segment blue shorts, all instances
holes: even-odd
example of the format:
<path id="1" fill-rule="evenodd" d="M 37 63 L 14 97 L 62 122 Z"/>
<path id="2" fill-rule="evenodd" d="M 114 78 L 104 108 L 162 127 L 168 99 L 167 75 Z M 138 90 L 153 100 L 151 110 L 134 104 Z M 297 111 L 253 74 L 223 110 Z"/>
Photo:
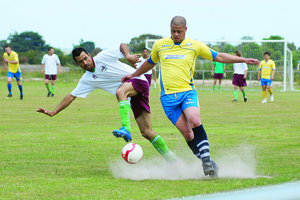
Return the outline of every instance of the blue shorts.
<path id="1" fill-rule="evenodd" d="M 261 86 L 268 85 L 266 86 L 271 86 L 272 82 L 272 80 L 270 79 L 261 78 Z"/>
<path id="2" fill-rule="evenodd" d="M 15 77 L 17 81 L 20 81 L 21 76 L 21 72 L 19 71 L 15 73 L 9 72 L 8 71 L 7 77 L 11 77 L 11 78 Z"/>
<path id="3" fill-rule="evenodd" d="M 175 125 L 181 114 L 186 108 L 191 107 L 199 107 L 199 101 L 197 93 L 195 90 L 190 90 L 192 91 L 189 91 L 171 94 L 160 96 L 161 103 L 165 112 L 167 116 L 172 122 Z"/>

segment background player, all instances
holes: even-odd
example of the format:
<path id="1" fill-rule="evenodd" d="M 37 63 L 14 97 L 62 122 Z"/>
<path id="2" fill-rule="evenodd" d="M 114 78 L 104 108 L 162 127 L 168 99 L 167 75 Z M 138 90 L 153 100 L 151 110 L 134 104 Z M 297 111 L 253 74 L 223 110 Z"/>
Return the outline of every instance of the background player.
<path id="1" fill-rule="evenodd" d="M 214 62 L 213 61 L 212 74 L 213 76 L 214 74 L 214 82 L 212 90 L 212 93 L 214 93 L 214 91 L 216 84 L 217 80 L 219 80 L 219 88 L 218 92 L 221 93 L 221 83 L 223 78 L 223 74 L 225 78 L 226 76 L 225 69 L 225 65 L 224 63 Z"/>
<path id="2" fill-rule="evenodd" d="M 14 51 L 12 51 L 9 45 L 6 45 L 5 48 L 5 52 L 3 56 L 4 62 L 4 66 L 5 70 L 7 70 L 9 70 L 8 71 L 7 78 L 7 85 L 9 93 L 7 97 L 7 99 L 10 99 L 12 97 L 12 93 L 11 91 L 12 87 L 11 82 L 13 77 L 15 77 L 19 88 L 20 94 L 20 100 L 23 100 L 23 90 L 22 85 L 20 80 L 21 76 L 21 70 L 20 70 L 18 54 Z M 8 63 L 8 69 L 6 68 L 6 63 Z"/>
<path id="3" fill-rule="evenodd" d="M 260 103 L 267 103 L 267 92 L 266 90 L 267 88 L 270 94 L 270 101 L 273 102 L 274 100 L 273 93 L 271 85 L 274 78 L 275 73 L 275 69 L 276 69 L 274 61 L 270 59 L 270 54 L 269 52 L 265 52 L 264 55 L 265 60 L 261 61 L 260 64 L 258 74 L 258 81 L 261 81 L 263 99 L 264 100 Z"/>
<path id="4" fill-rule="evenodd" d="M 142 57 L 139 58 L 140 63 L 139 61 L 136 65 L 136 69 L 137 69 L 150 57 L 148 56 L 149 52 L 148 49 L 144 48 L 142 52 Z M 148 81 L 149 85 L 149 87 L 151 86 L 152 74 L 155 76 L 153 76 L 155 83 L 156 81 L 156 77 L 155 66 L 154 68 L 150 70 L 145 73 L 144 74 L 144 75 Z"/>
<path id="5" fill-rule="evenodd" d="M 45 65 L 45 84 L 48 91 L 47 97 L 48 97 L 51 95 L 52 98 L 54 95 L 55 85 L 55 81 L 57 78 L 57 64 L 59 67 L 59 73 L 61 73 L 61 65 L 58 57 L 55 53 L 54 55 L 54 49 L 51 47 L 49 47 L 48 50 L 48 54 L 45 54 L 43 57 L 41 65 L 41 71 L 42 75 L 44 73 L 43 69 Z M 51 80 L 51 85 L 52 83 L 51 91 L 49 85 L 49 80 Z"/>
<path id="6" fill-rule="evenodd" d="M 198 96 L 193 83 L 193 75 L 195 68 L 195 62 L 193 62 L 199 55 L 204 58 L 210 60 L 214 60 L 221 63 L 226 63 L 245 62 L 249 64 L 257 64 L 260 62 L 255 59 L 248 59 L 214 51 L 210 49 L 204 43 L 184 37 L 187 29 L 185 17 L 177 16 L 172 19 L 170 26 L 171 30 L 171 37 L 169 37 L 158 40 L 154 43 L 150 58 L 137 70 L 132 74 L 127 75 L 122 78 L 123 82 L 137 76 L 139 76 L 150 69 L 152 69 L 157 62 L 160 61 L 159 82 L 160 99 L 165 112 L 168 117 L 181 133 L 185 139 L 188 145 L 193 152 L 195 156 L 202 160 L 202 164 L 205 175 L 209 175 L 215 178 L 218 174 L 218 166 L 210 159 L 209 145 L 206 133 L 201 122 Z"/>
<path id="7" fill-rule="evenodd" d="M 238 86 L 243 94 L 244 102 L 247 102 L 247 98 L 246 93 L 244 89 L 244 86 L 247 86 L 246 80 L 247 76 L 247 72 L 248 68 L 246 63 L 235 63 L 233 64 L 234 68 L 234 72 L 232 84 L 234 85 L 234 98 L 233 102 L 237 102 L 238 100 L 238 92 L 237 88 Z M 235 54 L 235 56 L 241 57 L 241 53 L 240 51 L 236 51 Z"/>
<path id="8" fill-rule="evenodd" d="M 57 114 L 68 106 L 78 97 L 86 98 L 87 95 L 94 90 L 99 88 L 117 96 L 119 104 L 122 125 L 123 127 L 119 130 L 114 130 L 113 133 L 116 137 L 123 137 L 126 142 L 130 142 L 132 138 L 130 132 L 130 104 L 141 133 L 143 137 L 150 141 L 159 153 L 169 162 L 173 162 L 177 161 L 176 156 L 169 150 L 162 137 L 157 134 L 152 130 L 150 114 L 149 99 L 149 85 L 144 75 L 132 79 L 122 84 L 120 81 L 123 76 L 129 73 L 133 73 L 135 70 L 130 66 L 120 62 L 118 59 L 125 57 L 131 64 L 135 65 L 141 55 L 131 55 L 128 46 L 123 43 L 107 50 L 102 51 L 93 58 L 82 48 L 76 48 L 72 51 L 73 59 L 81 68 L 87 72 L 83 75 L 75 89 L 63 99 L 61 103 L 52 111 L 41 108 L 37 109 L 37 112 L 43 113 L 51 117 Z M 126 98 L 131 97 L 130 103 Z"/>

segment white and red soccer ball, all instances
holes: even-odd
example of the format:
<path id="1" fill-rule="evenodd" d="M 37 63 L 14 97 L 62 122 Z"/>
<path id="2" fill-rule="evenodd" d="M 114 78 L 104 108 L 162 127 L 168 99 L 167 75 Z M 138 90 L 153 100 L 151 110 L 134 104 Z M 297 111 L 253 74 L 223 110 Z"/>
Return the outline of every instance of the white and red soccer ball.
<path id="1" fill-rule="evenodd" d="M 122 156 L 125 161 L 131 164 L 135 164 L 139 162 L 142 159 L 143 155 L 143 151 L 140 145 L 139 145 L 135 143 L 130 143 L 126 145 L 125 145 L 122 150 Z"/>

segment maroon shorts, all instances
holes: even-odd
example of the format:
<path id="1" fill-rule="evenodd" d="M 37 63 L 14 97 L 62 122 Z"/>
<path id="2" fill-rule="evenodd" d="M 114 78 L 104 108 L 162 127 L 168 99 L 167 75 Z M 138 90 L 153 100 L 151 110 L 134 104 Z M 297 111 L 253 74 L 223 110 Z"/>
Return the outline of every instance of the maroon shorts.
<path id="1" fill-rule="evenodd" d="M 240 87 L 247 86 L 246 79 L 244 79 L 244 75 L 242 74 L 235 74 L 234 73 L 233 78 L 232 84 L 235 85 L 236 85 Z"/>
<path id="2" fill-rule="evenodd" d="M 215 73 L 214 75 L 214 79 L 223 79 L 223 73 Z"/>
<path id="3" fill-rule="evenodd" d="M 139 92 L 136 96 L 131 97 L 130 104 L 131 102 L 131 108 L 134 114 L 135 119 L 141 114 L 144 109 L 150 113 L 149 98 L 149 86 L 148 82 L 143 80 L 137 79 L 134 78 L 134 79 L 127 80 L 126 82 L 131 82 L 135 90 Z"/>
<path id="4" fill-rule="evenodd" d="M 45 79 L 52 80 L 56 80 L 57 79 L 57 75 L 51 75 L 45 74 Z"/>
<path id="5" fill-rule="evenodd" d="M 146 78 L 149 84 L 150 87 L 151 83 L 152 75 L 150 74 L 144 74 L 144 75 Z"/>

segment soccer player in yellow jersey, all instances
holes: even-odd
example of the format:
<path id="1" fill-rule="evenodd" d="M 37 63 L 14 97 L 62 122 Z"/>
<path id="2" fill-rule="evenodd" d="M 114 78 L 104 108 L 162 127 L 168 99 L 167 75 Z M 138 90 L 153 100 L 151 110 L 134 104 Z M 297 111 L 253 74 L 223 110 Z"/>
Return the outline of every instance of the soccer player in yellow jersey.
<path id="1" fill-rule="evenodd" d="M 190 148 L 197 157 L 202 160 L 202 163 L 204 174 L 213 177 L 218 177 L 218 166 L 210 159 L 209 145 L 206 133 L 201 122 L 198 96 L 194 84 L 193 74 L 194 74 L 196 58 L 200 56 L 206 59 L 222 63 L 240 63 L 244 62 L 248 64 L 254 64 L 258 65 L 259 61 L 255 59 L 248 59 L 241 57 L 234 56 L 224 53 L 215 52 L 202 42 L 187 38 L 185 36 L 187 30 L 185 17 L 177 16 L 171 20 L 171 37 L 165 38 L 158 40 L 154 43 L 150 58 L 136 71 L 132 74 L 127 75 L 122 78 L 122 82 L 142 74 L 150 69 L 152 69 L 159 60 L 161 63 L 159 70 L 159 87 L 161 103 L 167 116 L 182 134 Z"/>
<path id="2" fill-rule="evenodd" d="M 23 94 L 22 85 L 20 80 L 21 76 L 21 73 L 19 63 L 18 55 L 16 52 L 12 51 L 9 45 L 6 45 L 5 48 L 5 52 L 3 56 L 4 60 L 4 66 L 5 70 L 8 70 L 7 79 L 7 85 L 9 93 L 7 97 L 7 99 L 10 99 L 12 97 L 12 93 L 11 91 L 12 87 L 11 82 L 13 77 L 15 77 L 17 81 L 18 86 L 20 91 L 20 100 L 23 100 Z M 8 63 L 8 68 L 6 67 L 6 63 Z"/>
<path id="3" fill-rule="evenodd" d="M 261 61 L 260 64 L 258 74 L 258 81 L 261 81 L 263 99 L 264 100 L 260 103 L 267 103 L 267 92 L 266 90 L 267 88 L 270 94 L 270 101 L 273 102 L 274 100 L 273 93 L 271 85 L 274 78 L 275 73 L 275 69 L 276 69 L 274 61 L 273 62 L 270 58 L 270 54 L 269 52 L 265 52 L 264 55 L 265 60 Z"/>

